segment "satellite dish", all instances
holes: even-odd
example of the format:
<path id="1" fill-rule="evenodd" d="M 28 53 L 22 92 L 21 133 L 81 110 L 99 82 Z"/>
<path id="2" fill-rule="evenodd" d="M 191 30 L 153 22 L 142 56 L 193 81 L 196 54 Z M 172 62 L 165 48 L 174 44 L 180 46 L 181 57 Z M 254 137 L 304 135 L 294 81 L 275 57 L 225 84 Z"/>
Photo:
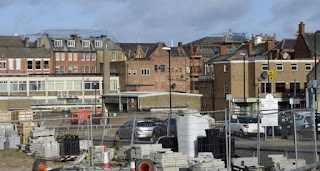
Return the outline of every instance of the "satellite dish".
<path id="1" fill-rule="evenodd" d="M 261 74 L 261 78 L 264 79 L 268 77 L 268 75 L 267 71 L 263 71 Z"/>
<path id="2" fill-rule="evenodd" d="M 283 59 L 287 59 L 289 54 L 286 52 L 284 53 L 283 54 Z"/>

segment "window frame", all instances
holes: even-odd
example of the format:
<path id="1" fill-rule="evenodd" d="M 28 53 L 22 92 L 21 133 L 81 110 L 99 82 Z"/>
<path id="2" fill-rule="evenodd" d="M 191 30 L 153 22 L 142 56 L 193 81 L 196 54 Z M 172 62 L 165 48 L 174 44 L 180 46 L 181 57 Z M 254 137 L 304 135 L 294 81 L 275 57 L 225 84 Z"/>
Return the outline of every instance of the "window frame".
<path id="1" fill-rule="evenodd" d="M 50 68 L 49 62 L 50 64 L 49 60 L 43 60 L 43 69 L 45 70 L 49 70 Z M 46 63 L 47 61 L 47 65 Z"/>
<path id="2" fill-rule="evenodd" d="M 276 71 L 283 71 L 284 70 L 283 67 L 283 63 L 277 63 L 276 66 Z M 278 67 L 281 67 L 281 69 L 278 69 Z"/>
<path id="3" fill-rule="evenodd" d="M 286 91 L 286 83 L 284 82 L 276 82 L 275 85 L 275 92 L 278 93 L 285 93 Z M 284 87 L 277 87 L 277 85 L 281 85 L 279 84 L 284 84 Z M 279 90 L 281 91 L 278 91 Z"/>
<path id="4" fill-rule="evenodd" d="M 291 63 L 291 71 L 298 71 L 298 64 L 296 63 Z M 296 68 L 295 70 L 293 69 Z"/>
<path id="5" fill-rule="evenodd" d="M 67 47 L 75 47 L 75 40 L 67 40 Z"/>
<path id="6" fill-rule="evenodd" d="M 27 70 L 33 70 L 33 60 L 29 60 L 27 61 Z M 31 65 L 28 63 L 31 62 Z M 31 66 L 31 67 L 30 66 Z M 29 68 L 30 67 L 30 68 Z"/>
<path id="7" fill-rule="evenodd" d="M 102 48 L 103 46 L 103 41 L 101 40 L 95 40 L 95 47 Z"/>
<path id="8" fill-rule="evenodd" d="M 82 40 L 82 47 L 90 47 L 90 40 Z"/>
<path id="9" fill-rule="evenodd" d="M 312 64 L 310 63 L 306 63 L 305 66 L 305 71 L 311 71 L 312 69 Z M 310 67 L 310 69 L 306 69 L 309 68 Z"/>
<path id="10" fill-rule="evenodd" d="M 261 69 L 263 71 L 268 71 L 268 69 L 268 67 L 269 69 L 268 64 L 262 64 Z M 263 69 L 266 67 L 267 69 Z"/>
<path id="11" fill-rule="evenodd" d="M 63 41 L 61 40 L 54 40 L 54 47 L 62 47 L 63 45 Z"/>

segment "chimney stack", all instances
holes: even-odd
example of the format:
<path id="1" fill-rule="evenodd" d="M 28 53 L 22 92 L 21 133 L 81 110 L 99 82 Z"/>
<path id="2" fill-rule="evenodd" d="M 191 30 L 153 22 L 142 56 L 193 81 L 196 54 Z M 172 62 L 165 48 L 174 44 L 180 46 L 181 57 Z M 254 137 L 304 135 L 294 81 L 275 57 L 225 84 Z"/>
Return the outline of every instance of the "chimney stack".
<path id="1" fill-rule="evenodd" d="M 253 54 L 252 46 L 252 42 L 249 42 L 247 45 L 247 54 L 248 56 L 252 56 Z"/>
<path id="2" fill-rule="evenodd" d="M 25 37 L 24 43 L 24 47 L 28 48 L 29 46 L 29 38 L 27 37 Z"/>
<path id="3" fill-rule="evenodd" d="M 226 55 L 227 53 L 227 49 L 226 45 L 220 45 L 220 55 Z"/>
<path id="4" fill-rule="evenodd" d="M 265 43 L 265 52 L 267 52 L 272 49 L 275 45 L 275 41 L 273 40 L 267 40 Z"/>
<path id="5" fill-rule="evenodd" d="M 162 46 L 162 42 L 158 42 L 158 48 L 160 48 L 161 50 Z"/>
<path id="6" fill-rule="evenodd" d="M 304 35 L 305 33 L 305 24 L 302 22 L 300 22 L 299 27 L 299 35 Z"/>
<path id="7" fill-rule="evenodd" d="M 178 47 L 181 48 L 182 48 L 182 42 L 178 42 Z"/>
<path id="8" fill-rule="evenodd" d="M 70 36 L 74 39 L 72 40 L 77 40 L 78 38 L 79 37 L 75 34 L 73 34 Z"/>

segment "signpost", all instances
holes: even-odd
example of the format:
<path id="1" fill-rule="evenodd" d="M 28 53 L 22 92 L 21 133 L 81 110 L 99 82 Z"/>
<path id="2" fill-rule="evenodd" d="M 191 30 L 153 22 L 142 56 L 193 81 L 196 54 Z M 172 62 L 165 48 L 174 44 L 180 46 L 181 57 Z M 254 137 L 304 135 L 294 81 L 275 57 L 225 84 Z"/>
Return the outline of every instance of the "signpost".
<path id="1" fill-rule="evenodd" d="M 268 72 L 269 81 L 273 81 L 274 77 L 274 70 L 270 70 L 266 71 Z"/>

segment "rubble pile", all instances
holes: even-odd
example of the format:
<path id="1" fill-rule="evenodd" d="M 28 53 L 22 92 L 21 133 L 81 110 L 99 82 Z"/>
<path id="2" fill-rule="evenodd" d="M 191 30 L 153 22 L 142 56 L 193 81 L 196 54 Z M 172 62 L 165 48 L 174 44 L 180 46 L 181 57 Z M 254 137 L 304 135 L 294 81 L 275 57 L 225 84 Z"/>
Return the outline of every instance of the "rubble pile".
<path id="1" fill-rule="evenodd" d="M 34 153 L 36 157 L 45 157 L 47 158 L 56 156 L 60 156 L 60 148 L 59 143 L 55 140 L 54 136 L 55 132 L 54 128 L 53 130 L 46 129 L 45 127 L 37 127 L 32 130 L 31 129 L 29 141 L 31 141 L 26 145 L 25 149 L 27 153 Z"/>
<path id="2" fill-rule="evenodd" d="M 198 171 L 198 170 L 202 170 L 223 171 L 227 170 L 225 167 L 225 162 L 220 159 L 216 159 L 214 158 L 212 153 L 208 152 L 200 152 L 197 158 L 194 158 L 190 160 L 191 170 Z"/>
<path id="3" fill-rule="evenodd" d="M 274 169 L 277 170 L 284 170 L 284 171 L 296 169 L 296 165 L 297 163 L 298 167 L 301 167 L 306 165 L 306 161 L 302 159 L 298 159 L 296 164 L 296 160 L 294 159 L 289 159 L 285 157 L 286 156 L 279 154 L 280 155 L 273 154 L 275 155 L 268 155 L 268 158 L 271 158 L 273 163 L 274 163 Z"/>

